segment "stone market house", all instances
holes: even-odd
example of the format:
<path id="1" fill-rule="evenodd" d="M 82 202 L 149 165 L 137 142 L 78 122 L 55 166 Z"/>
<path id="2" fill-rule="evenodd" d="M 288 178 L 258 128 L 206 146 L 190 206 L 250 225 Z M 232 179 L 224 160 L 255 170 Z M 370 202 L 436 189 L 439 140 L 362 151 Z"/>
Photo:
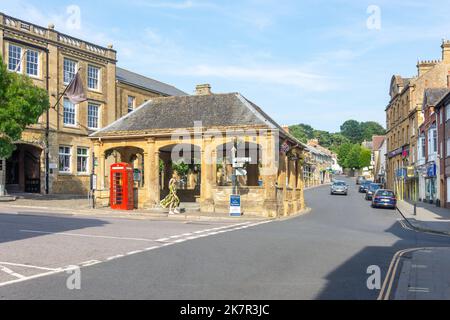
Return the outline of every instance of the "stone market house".
<path id="1" fill-rule="evenodd" d="M 220 94 L 212 94 L 209 85 L 199 85 L 196 95 L 159 98 L 153 98 L 119 120 L 91 135 L 98 164 L 95 171 L 98 176 L 97 187 L 97 197 L 99 205 L 109 205 L 109 189 L 107 160 L 115 152 L 118 161 L 131 164 L 142 173 L 141 183 L 136 183 L 137 195 L 136 208 L 158 208 L 161 199 L 168 193 L 168 182 L 176 165 L 177 171 L 184 167 L 180 173 L 179 194 L 182 202 L 189 202 L 198 204 L 202 212 L 229 212 L 229 196 L 233 193 L 232 174 L 232 150 L 237 147 L 237 156 L 250 158 L 250 162 L 245 165 L 246 172 L 238 177 L 238 192 L 242 198 L 242 207 L 244 214 L 260 215 L 271 217 L 288 215 L 301 211 L 305 206 L 303 193 L 302 166 L 304 146 L 281 127 L 257 106 L 238 93 Z"/>

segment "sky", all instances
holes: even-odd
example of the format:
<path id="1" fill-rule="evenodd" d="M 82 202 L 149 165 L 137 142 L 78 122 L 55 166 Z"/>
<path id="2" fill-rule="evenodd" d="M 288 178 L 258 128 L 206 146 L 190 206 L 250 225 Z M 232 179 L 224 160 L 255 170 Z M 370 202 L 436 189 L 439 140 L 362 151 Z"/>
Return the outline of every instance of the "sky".
<path id="1" fill-rule="evenodd" d="M 43 26 L 53 23 L 58 31 L 104 46 L 112 43 L 117 52 L 119 66 L 173 85 L 191 95 L 197 84 L 210 83 L 214 93 L 239 92 L 260 106 L 278 122 L 283 125 L 306 123 L 317 129 L 337 132 L 344 120 L 376 121 L 385 126 L 385 109 L 389 101 L 389 86 L 392 75 L 399 74 L 405 77 L 415 76 L 417 60 L 441 59 L 441 39 L 450 39 L 450 6 L 447 1 L 424 0 L 235 0 L 222 1 L 204 0 L 138 0 L 80 1 L 50 0 L 42 1 L 20 0 L 0 0 L 0 12 Z"/>

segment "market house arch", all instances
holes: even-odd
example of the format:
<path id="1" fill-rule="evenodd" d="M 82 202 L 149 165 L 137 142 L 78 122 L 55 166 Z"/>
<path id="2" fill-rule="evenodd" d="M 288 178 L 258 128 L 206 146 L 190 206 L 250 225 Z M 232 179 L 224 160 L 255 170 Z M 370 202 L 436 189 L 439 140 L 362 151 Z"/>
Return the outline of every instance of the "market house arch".
<path id="1" fill-rule="evenodd" d="M 91 135 L 94 146 L 94 155 L 99 158 L 99 165 L 95 168 L 96 174 L 101 178 L 97 180 L 97 198 L 103 205 L 108 205 L 109 191 L 102 177 L 106 177 L 105 151 L 114 149 L 119 150 L 132 147 L 142 150 L 143 174 L 144 183 L 139 193 L 138 208 L 157 208 L 161 199 L 165 183 L 161 179 L 162 172 L 160 164 L 162 158 L 169 162 L 166 153 L 182 146 L 190 146 L 195 156 L 196 165 L 200 166 L 198 193 L 194 200 L 200 204 L 201 211 L 209 213 L 222 213 L 228 211 L 229 197 L 232 193 L 232 185 L 218 183 L 218 159 L 223 159 L 223 152 L 227 153 L 231 145 L 240 144 L 244 156 L 256 152 L 256 156 L 251 157 L 255 163 L 249 164 L 250 182 L 239 186 L 244 214 L 270 217 L 290 215 L 301 211 L 305 206 L 303 192 L 303 163 L 305 146 L 284 130 L 259 107 L 238 93 L 216 94 L 197 88 L 197 94 L 190 96 L 155 98 L 145 103 L 132 112 L 108 126 Z M 169 172 L 165 172 L 166 179 Z"/>

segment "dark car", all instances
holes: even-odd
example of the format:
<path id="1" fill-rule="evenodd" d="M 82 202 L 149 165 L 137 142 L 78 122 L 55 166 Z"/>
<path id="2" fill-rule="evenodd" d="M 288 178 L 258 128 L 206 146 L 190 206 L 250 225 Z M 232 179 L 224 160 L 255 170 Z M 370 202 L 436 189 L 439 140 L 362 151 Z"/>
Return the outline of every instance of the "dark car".
<path id="1" fill-rule="evenodd" d="M 331 195 L 340 194 L 344 195 L 348 195 L 348 185 L 343 181 L 335 181 L 331 186 Z"/>
<path id="2" fill-rule="evenodd" d="M 383 188 L 383 186 L 381 184 L 373 183 L 371 184 L 370 184 L 367 190 L 365 198 L 367 200 L 372 200 L 373 196 L 376 192 L 377 191 Z"/>
<path id="3" fill-rule="evenodd" d="M 366 193 L 368 188 L 373 182 L 374 181 L 365 180 L 367 181 L 365 181 L 360 185 L 359 190 L 360 193 Z"/>
<path id="4" fill-rule="evenodd" d="M 395 209 L 397 204 L 397 200 L 394 192 L 390 190 L 384 189 L 381 189 L 377 190 L 373 197 L 372 203 L 372 207 L 375 208 L 379 208 L 379 207 Z"/>
<path id="5" fill-rule="evenodd" d="M 363 176 L 358 176 L 356 180 L 356 184 L 359 185 L 363 184 L 366 180 L 367 179 Z"/>

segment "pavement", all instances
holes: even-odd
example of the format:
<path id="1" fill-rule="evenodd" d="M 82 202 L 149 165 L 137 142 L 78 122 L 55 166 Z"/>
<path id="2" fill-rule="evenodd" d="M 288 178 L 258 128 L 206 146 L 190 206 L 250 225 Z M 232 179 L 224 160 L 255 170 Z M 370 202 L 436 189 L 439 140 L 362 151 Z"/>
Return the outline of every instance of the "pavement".
<path id="1" fill-rule="evenodd" d="M 282 220 L 242 221 L 185 221 L 120 219 L 108 217 L 81 216 L 75 211 L 70 215 L 40 210 L 0 207 L 0 299 L 147 299 L 178 300 L 219 299 L 227 300 L 330 299 L 373 300 L 382 297 L 393 298 L 403 287 L 399 275 L 403 268 L 398 252 L 418 248 L 449 248 L 449 237 L 408 229 L 401 216 L 394 210 L 373 209 L 358 191 L 352 180 L 348 180 L 351 188 L 349 196 L 330 196 L 328 186 L 316 188 L 305 192 L 307 203 L 311 210 L 310 214 Z M 67 286 L 70 265 L 80 267 L 81 290 L 72 290 Z M 367 287 L 370 271 L 374 266 L 380 269 L 379 279 L 383 287 Z M 439 290 L 429 285 L 430 291 Z"/>
<path id="2" fill-rule="evenodd" d="M 439 233 L 443 234 L 450 235 L 450 210 L 421 202 L 417 204 L 416 214 L 414 214 L 414 204 L 404 201 L 398 201 L 398 208 L 403 215 L 411 225 L 412 227 L 425 232 L 430 232 Z"/>

